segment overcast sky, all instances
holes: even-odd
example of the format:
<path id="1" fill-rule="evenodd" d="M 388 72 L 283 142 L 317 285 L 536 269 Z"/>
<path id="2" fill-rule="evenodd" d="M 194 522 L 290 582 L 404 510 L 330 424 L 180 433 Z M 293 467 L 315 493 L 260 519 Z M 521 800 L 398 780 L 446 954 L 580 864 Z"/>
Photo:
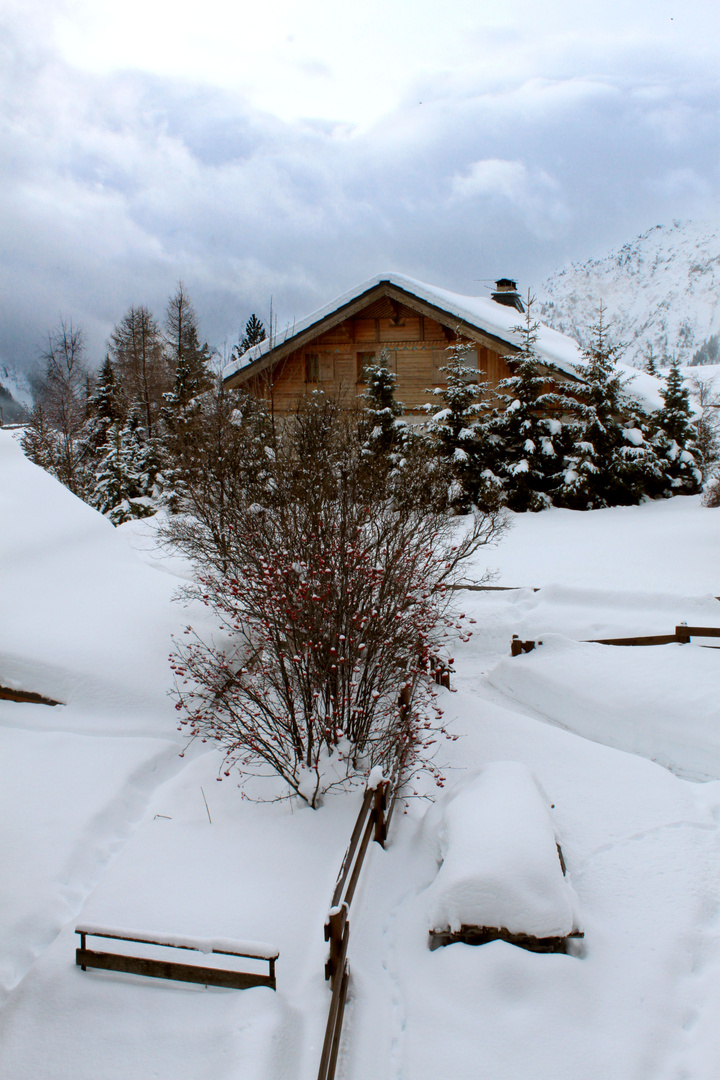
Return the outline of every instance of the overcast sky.
<path id="1" fill-rule="evenodd" d="M 504 275 L 536 288 L 557 266 L 598 255 L 654 225 L 692 217 L 717 220 L 720 174 L 718 49 L 720 18 L 718 0 L 605 0 L 583 12 L 576 0 L 365 0 L 351 5 L 325 0 L 259 0 L 247 5 L 207 0 L 0 0 L 0 361 L 30 363 L 48 327 L 64 315 L 85 326 L 92 361 L 100 362 L 108 332 L 131 304 L 147 303 L 159 318 L 180 277 L 198 308 L 202 335 L 219 349 L 231 348 L 251 311 L 266 320 L 272 295 L 280 329 L 372 274 L 396 270 L 457 291 L 487 296 L 484 286 Z"/>

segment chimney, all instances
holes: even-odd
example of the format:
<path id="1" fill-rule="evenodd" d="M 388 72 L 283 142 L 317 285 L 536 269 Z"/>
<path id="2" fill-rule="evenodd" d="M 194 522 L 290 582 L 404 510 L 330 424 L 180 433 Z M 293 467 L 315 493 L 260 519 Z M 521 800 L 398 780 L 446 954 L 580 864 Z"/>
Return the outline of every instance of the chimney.
<path id="1" fill-rule="evenodd" d="M 495 281 L 496 289 L 491 295 L 492 300 L 506 306 L 513 307 L 518 311 L 522 313 L 525 309 L 521 298 L 517 290 L 517 285 L 515 281 L 507 278 L 502 278 Z"/>

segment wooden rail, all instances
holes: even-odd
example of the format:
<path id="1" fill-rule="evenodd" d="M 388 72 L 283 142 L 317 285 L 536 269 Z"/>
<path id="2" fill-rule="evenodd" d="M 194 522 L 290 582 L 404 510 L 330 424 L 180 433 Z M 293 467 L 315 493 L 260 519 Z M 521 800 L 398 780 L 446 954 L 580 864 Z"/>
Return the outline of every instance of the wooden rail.
<path id="1" fill-rule="evenodd" d="M 318 1080 L 334 1080 L 350 974 L 347 956 L 350 933 L 349 912 L 367 851 L 372 840 L 384 847 L 397 795 L 398 783 L 393 784 L 393 794 L 390 798 L 390 781 L 384 780 L 374 789 L 367 789 L 338 876 L 332 898 L 331 908 L 325 924 L 325 940 L 329 942 L 329 953 L 325 968 L 325 978 L 330 982 L 332 994 L 318 1075 Z"/>
<path id="2" fill-rule="evenodd" d="M 444 687 L 450 690 L 450 674 L 456 670 L 451 667 L 441 658 L 433 656 L 429 660 L 430 669 L 435 683 Z"/>
<path id="3" fill-rule="evenodd" d="M 592 639 L 592 643 L 621 646 L 631 646 L 636 645 L 640 646 L 659 645 L 673 643 L 688 644 L 692 637 L 720 637 L 720 628 L 681 625 L 675 627 L 674 634 L 608 639 Z"/>
<path id="4" fill-rule="evenodd" d="M 7 700 L 25 703 L 34 703 L 43 704 L 49 706 L 55 706 L 63 703 L 45 697 L 35 692 L 24 691 L 0 686 L 0 700 Z"/>
<path id="5" fill-rule="evenodd" d="M 540 938 L 527 934 L 512 932 L 503 927 L 488 927 L 463 924 L 458 931 L 436 929 L 429 932 L 429 947 L 431 951 L 458 942 L 477 946 L 497 940 L 501 940 L 529 951 L 541 953 L 567 953 L 570 941 L 584 938 L 584 931 L 574 931 L 565 936 Z"/>
<path id="6" fill-rule="evenodd" d="M 239 989 L 263 986 L 276 990 L 275 963 L 279 954 L 276 950 L 258 945 L 230 945 L 234 943 L 206 942 L 195 939 L 165 937 L 161 935 L 140 934 L 80 924 L 75 930 L 80 936 L 80 947 L 76 949 L 76 963 L 84 972 L 88 968 L 108 970 L 179 981 Z M 267 975 L 230 970 L 129 955 L 124 953 L 101 952 L 87 948 L 86 940 L 89 936 L 164 947 L 267 961 L 269 968 Z"/>
<path id="7" fill-rule="evenodd" d="M 534 592 L 540 591 L 540 587 L 504 586 L 473 584 L 450 584 L 443 587 L 451 591 L 521 591 L 525 589 L 530 589 Z"/>
<path id="8" fill-rule="evenodd" d="M 587 639 L 585 643 L 594 643 L 612 646 L 649 646 L 664 645 L 672 643 L 689 644 L 692 638 L 702 637 L 711 638 L 720 638 L 720 628 L 680 625 L 675 627 L 674 634 L 655 635 L 602 639 Z M 541 641 L 521 641 L 517 635 L 513 635 L 511 643 L 511 656 L 517 656 L 524 652 L 532 651 Z M 720 646 L 702 646 L 708 648 L 720 648 Z"/>

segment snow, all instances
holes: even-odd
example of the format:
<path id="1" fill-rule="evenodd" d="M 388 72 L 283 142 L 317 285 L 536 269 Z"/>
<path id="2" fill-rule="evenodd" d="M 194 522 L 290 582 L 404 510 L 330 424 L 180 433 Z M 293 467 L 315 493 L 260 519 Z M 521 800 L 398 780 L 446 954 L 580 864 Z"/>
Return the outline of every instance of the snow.
<path id="1" fill-rule="evenodd" d="M 20 405 L 30 410 L 33 405 L 32 392 L 28 376 L 13 365 L 0 361 L 0 386 L 4 387 Z"/>
<path id="2" fill-rule="evenodd" d="M 169 933 L 154 933 L 146 930 L 115 928 L 93 923 L 79 923 L 75 929 L 75 933 L 100 937 L 142 942 L 176 948 L 200 951 L 205 954 L 216 953 L 229 953 L 235 955 L 263 959 L 276 959 L 280 953 L 274 946 L 261 942 L 237 940 L 232 938 L 199 938 Z"/>
<path id="3" fill-rule="evenodd" d="M 438 743 L 436 762 L 447 782 L 439 792 L 428 778 L 416 778 L 395 810 L 386 851 L 371 843 L 350 914 L 350 994 L 338 1066 L 342 1080 L 495 1076 L 499 1080 L 714 1080 L 720 1055 L 720 915 L 720 765 L 716 697 L 718 652 L 698 644 L 637 649 L 586 644 L 588 638 L 671 632 L 678 623 L 720 626 L 720 512 L 703 508 L 697 498 L 680 497 L 661 503 L 585 513 L 555 510 L 517 516 L 500 546 L 479 556 L 469 576 L 494 568 L 508 592 L 458 592 L 473 637 L 452 642 L 453 692 L 437 687 L 453 742 Z M 0 957 L 0 1074 L 9 1080 L 119 1080 L 132 1076 L 171 1080 L 314 1080 L 331 996 L 323 977 L 327 908 L 363 793 L 331 793 L 317 812 L 283 799 L 279 783 L 259 777 L 244 799 L 233 779 L 217 783 L 221 755 L 200 743 L 180 759 L 167 656 L 172 636 L 202 615 L 171 600 L 190 568 L 158 549 L 153 518 L 114 528 L 23 458 L 8 432 L 0 432 L 0 684 L 16 683 L 67 703 L 54 708 L 0 700 Z M 271 942 L 279 952 L 277 991 L 207 988 L 75 967 L 77 925 L 133 928 L 179 942 Z M 475 915 L 524 927 L 581 925 L 585 936 L 578 956 L 533 954 L 503 942 L 428 950 L 428 932 L 435 918 L 464 918 Z M 508 656 L 512 633 L 544 644 L 519 658 Z M 567 879 L 552 848 L 561 840 Z"/>
<path id="4" fill-rule="evenodd" d="M 657 365 L 666 366 L 674 356 L 682 364 L 687 364 L 703 342 L 720 331 L 720 229 L 716 221 L 687 221 L 651 228 L 616 250 L 582 263 L 573 263 L 557 271 L 539 289 L 540 317 L 561 332 L 587 345 L 589 328 L 596 322 L 600 300 L 604 304 L 606 321 L 613 341 L 625 343 L 627 362 L 636 367 L 644 367 L 650 347 Z"/>
<path id="5" fill-rule="evenodd" d="M 385 777 L 381 766 L 374 766 L 370 772 L 368 777 L 366 786 L 368 790 L 376 790 L 381 784 L 385 782 Z"/>
<path id="6" fill-rule="evenodd" d="M 495 927 L 538 937 L 566 936 L 576 927 L 575 896 L 567 880 L 563 877 L 550 810 L 529 767 L 513 761 L 488 763 L 473 779 L 463 780 L 442 802 L 442 818 L 437 823 L 437 806 L 427 825 L 438 833 L 440 869 L 427 894 L 430 928 L 459 930 L 462 925 Z"/>
<path id="7" fill-rule="evenodd" d="M 396 272 L 375 275 L 288 328 L 284 336 L 276 335 L 256 345 L 224 368 L 222 375 L 226 380 L 241 369 L 258 360 L 272 348 L 303 333 L 312 326 L 381 283 L 387 282 L 435 306 L 455 320 L 460 320 L 499 337 L 502 341 L 519 344 L 520 340 L 517 330 L 526 317 L 515 309 L 487 298 L 457 294 Z M 572 375 L 582 375 L 584 364 L 577 341 L 545 324 L 539 323 L 536 350 L 541 357 L 560 371 Z M 662 402 L 659 394 L 663 384 L 651 375 L 619 364 L 619 368 L 628 378 L 627 395 L 639 401 L 649 410 L 660 409 Z"/>
<path id="8" fill-rule="evenodd" d="M 488 677 L 492 685 L 561 726 L 597 741 L 650 758 L 692 780 L 720 779 L 720 705 L 718 701 L 718 651 L 691 644 L 686 646 L 677 644 L 640 648 L 583 644 L 552 634 L 543 636 L 542 646 L 520 657 L 501 661 Z"/>

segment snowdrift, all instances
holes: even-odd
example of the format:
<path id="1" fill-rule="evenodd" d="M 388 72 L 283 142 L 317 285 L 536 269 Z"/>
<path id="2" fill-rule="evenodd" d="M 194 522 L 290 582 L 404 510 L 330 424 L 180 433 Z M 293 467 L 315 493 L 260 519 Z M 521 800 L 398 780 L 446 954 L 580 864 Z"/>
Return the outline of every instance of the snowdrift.
<path id="1" fill-rule="evenodd" d="M 521 657 L 503 660 L 488 674 L 489 683 L 559 725 L 595 741 L 650 758 L 683 777 L 698 781 L 720 778 L 720 709 L 717 692 L 720 675 L 720 651 L 692 644 L 643 647 L 617 647 L 571 641 L 560 635 L 545 635 L 542 646 Z"/>

